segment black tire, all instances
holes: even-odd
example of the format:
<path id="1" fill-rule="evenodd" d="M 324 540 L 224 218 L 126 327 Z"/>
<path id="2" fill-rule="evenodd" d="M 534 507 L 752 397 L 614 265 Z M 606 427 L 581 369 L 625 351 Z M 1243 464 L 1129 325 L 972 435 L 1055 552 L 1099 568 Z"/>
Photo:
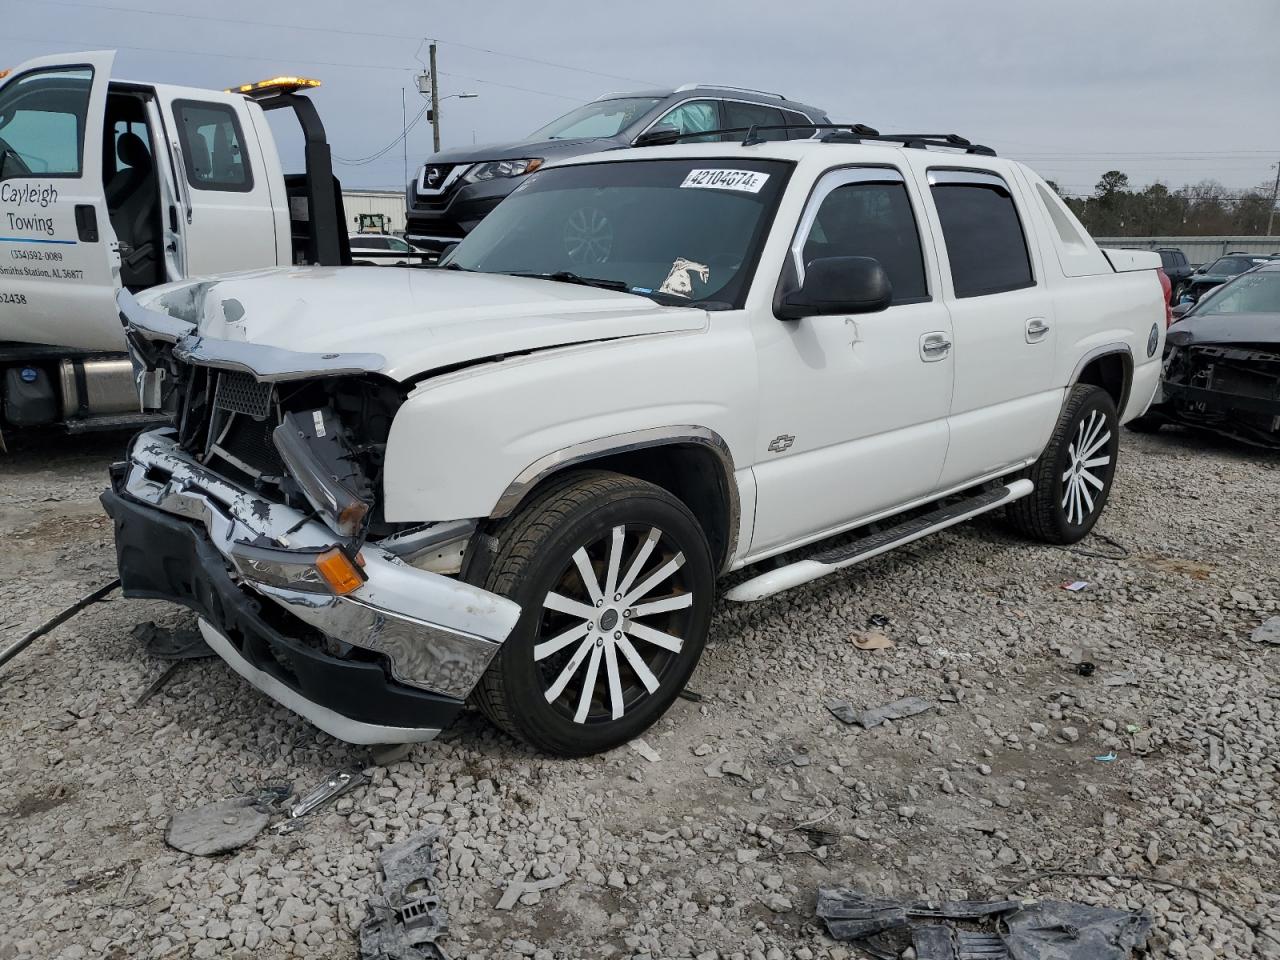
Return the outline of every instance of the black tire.
<path id="1" fill-rule="evenodd" d="M 1118 417 L 1111 396 L 1097 386 L 1077 383 L 1069 393 L 1050 441 L 1038 461 L 1024 474 L 1036 484 L 1033 493 L 1010 505 L 1007 514 L 1013 525 L 1026 536 L 1051 544 L 1072 544 L 1085 537 L 1097 521 L 1109 495 L 1117 459 L 1119 442 Z M 1101 445 L 1079 464 L 1074 455 L 1075 444 L 1082 436 L 1089 445 Z M 1075 479 L 1082 471 L 1103 485 L 1099 488 L 1082 478 Z M 1084 490 L 1084 495 L 1072 494 L 1072 487 Z M 1085 469 L 1083 463 L 1094 464 Z"/>
<path id="2" fill-rule="evenodd" d="M 687 507 L 668 492 L 648 482 L 607 472 L 579 472 L 554 481 L 495 531 L 496 551 L 484 571 L 468 569 L 468 579 L 521 604 L 521 617 L 474 692 L 473 700 L 500 729 L 542 751 L 567 758 L 603 752 L 633 739 L 659 719 L 680 692 L 699 661 L 709 627 L 715 579 L 710 551 L 703 531 Z M 612 573 L 617 591 L 594 604 L 575 554 L 583 549 L 597 588 L 606 589 Z M 673 608 L 635 617 L 630 613 L 661 599 Z M 676 568 L 648 591 L 639 591 L 656 572 L 675 562 Z M 609 563 L 617 527 L 623 531 L 616 574 Z M 577 605 L 572 609 L 550 609 L 544 605 L 552 593 Z M 595 678 L 583 721 L 583 693 L 589 677 Z M 622 716 L 615 716 L 613 676 L 622 702 Z M 548 701 L 566 670 L 572 678 Z M 651 641 L 670 643 L 672 638 L 679 641 L 672 650 Z M 639 658 L 649 676 L 643 676 L 632 655 Z M 659 538 L 646 549 L 655 528 Z M 547 642 L 567 638 L 560 648 Z M 539 645 L 544 651 L 541 660 L 534 657 Z M 633 605 L 625 605 L 628 585 Z"/>

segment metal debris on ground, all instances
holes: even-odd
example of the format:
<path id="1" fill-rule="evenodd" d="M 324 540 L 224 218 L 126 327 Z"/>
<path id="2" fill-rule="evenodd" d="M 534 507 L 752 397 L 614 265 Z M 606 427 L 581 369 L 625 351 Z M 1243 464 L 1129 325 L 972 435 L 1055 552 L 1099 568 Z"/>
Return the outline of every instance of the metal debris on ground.
<path id="1" fill-rule="evenodd" d="M 249 798 L 235 798 L 179 812 L 172 816 L 165 833 L 165 842 L 171 847 L 196 856 L 210 856 L 235 850 L 252 841 L 267 825 L 270 819 L 270 814 L 259 808 Z"/>
<path id="2" fill-rule="evenodd" d="M 1099 762 L 1114 762 L 1117 758 L 1115 751 L 1111 751 L 1107 754 L 1094 756 L 1093 759 Z"/>
<path id="3" fill-rule="evenodd" d="M 1089 582 L 1078 580 L 1074 581 L 1067 581 L 1062 584 L 1062 589 L 1072 592 L 1079 592 L 1084 590 L 1090 586 Z"/>
<path id="4" fill-rule="evenodd" d="M 1122 960 L 1144 945 L 1153 928 L 1150 914 L 1048 900 L 947 901 L 909 900 L 875 897 L 851 887 L 819 888 L 817 911 L 834 940 L 852 942 L 876 960 L 898 958 L 910 946 L 918 960 L 1104 960 Z"/>
<path id="5" fill-rule="evenodd" d="M 289 811 L 289 818 L 294 820 L 304 817 L 358 786 L 367 782 L 368 778 L 363 772 L 357 769 L 333 771 L 323 781 L 302 795 Z"/>
<path id="6" fill-rule="evenodd" d="M 136 625 L 131 631 L 131 636 L 142 643 L 147 654 L 154 658 L 162 660 L 176 660 L 199 659 L 215 656 L 214 652 L 207 644 L 198 629 L 194 627 L 161 627 L 153 621 L 146 621 Z"/>
<path id="7" fill-rule="evenodd" d="M 101 600 L 121 585 L 117 578 L 89 593 L 46 621 L 0 652 L 0 668 L 37 639 L 46 634 L 85 608 Z"/>
<path id="8" fill-rule="evenodd" d="M 894 644 L 882 630 L 868 630 L 853 634 L 852 641 L 856 649 L 867 651 L 892 648 Z"/>
<path id="9" fill-rule="evenodd" d="M 882 706 L 862 711 L 857 718 L 858 724 L 867 729 L 880 725 L 886 720 L 895 720 L 902 719 L 925 712 L 933 708 L 935 705 L 918 697 L 907 697 Z"/>
<path id="10" fill-rule="evenodd" d="M 883 614 L 877 613 L 870 615 L 867 621 L 867 627 L 877 629 L 887 627 L 891 622 L 889 617 Z"/>
<path id="11" fill-rule="evenodd" d="M 171 663 L 139 695 L 134 702 L 133 707 L 138 708 L 144 705 L 170 682 L 182 666 L 183 662 L 179 660 Z"/>
<path id="12" fill-rule="evenodd" d="M 1254 642 L 1280 645 L 1280 616 L 1273 616 L 1262 623 L 1251 633 L 1251 638 Z"/>
<path id="13" fill-rule="evenodd" d="M 359 960 L 445 960 L 445 955 L 436 942 L 448 931 L 447 914 L 435 890 L 436 859 L 434 845 L 439 834 L 439 828 L 430 827 L 404 841 L 388 846 L 378 857 L 383 875 L 381 894 L 370 898 L 367 916 L 359 931 Z"/>

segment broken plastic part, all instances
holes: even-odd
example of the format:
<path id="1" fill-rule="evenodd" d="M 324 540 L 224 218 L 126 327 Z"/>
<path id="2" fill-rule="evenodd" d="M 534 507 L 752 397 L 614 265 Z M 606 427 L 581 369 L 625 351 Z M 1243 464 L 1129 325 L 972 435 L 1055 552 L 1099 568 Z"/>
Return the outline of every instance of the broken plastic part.
<path id="1" fill-rule="evenodd" d="M 383 879 L 381 895 L 369 898 L 369 915 L 359 929 L 360 960 L 446 960 L 436 941 L 448 931 L 447 914 L 435 890 L 436 857 L 433 849 L 440 830 L 433 827 L 385 849 L 379 856 Z"/>

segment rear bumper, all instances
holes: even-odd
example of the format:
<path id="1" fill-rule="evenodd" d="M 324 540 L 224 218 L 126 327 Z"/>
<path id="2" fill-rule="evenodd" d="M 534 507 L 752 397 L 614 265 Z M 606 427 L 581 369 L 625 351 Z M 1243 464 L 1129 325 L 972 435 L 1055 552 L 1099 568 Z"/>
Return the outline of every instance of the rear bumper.
<path id="1" fill-rule="evenodd" d="M 112 468 L 112 488 L 103 494 L 103 504 L 114 520 L 118 563 L 125 595 L 174 601 L 193 609 L 203 620 L 213 648 L 255 686 L 333 735 L 351 742 L 400 742 L 431 737 L 451 721 L 518 619 L 519 607 L 505 598 L 407 565 L 372 544 L 362 547 L 367 581 L 350 595 L 333 596 L 314 573 L 314 556 L 340 541 L 327 527 L 283 505 L 262 498 L 201 467 L 176 446 L 167 429 L 142 434 L 133 442 L 129 460 Z"/>

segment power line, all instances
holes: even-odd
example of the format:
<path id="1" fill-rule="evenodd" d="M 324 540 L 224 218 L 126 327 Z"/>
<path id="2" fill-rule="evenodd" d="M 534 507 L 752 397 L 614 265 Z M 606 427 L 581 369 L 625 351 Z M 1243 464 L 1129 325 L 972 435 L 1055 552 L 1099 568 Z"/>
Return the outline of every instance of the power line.
<path id="1" fill-rule="evenodd" d="M 395 139 L 382 149 L 367 157 L 356 159 L 344 158 L 333 154 L 333 159 L 347 166 L 362 166 L 380 159 L 407 137 L 408 133 L 413 130 L 422 119 L 430 108 L 430 103 L 426 103 L 422 108 Z"/>
<path id="2" fill-rule="evenodd" d="M 241 53 L 233 54 L 219 53 L 211 51 L 110 43 L 106 46 L 118 49 L 165 53 L 173 53 L 233 60 L 252 60 L 275 64 L 280 64 L 280 57 L 265 57 Z M 441 71 L 440 75 L 476 83 L 577 102 L 581 102 L 581 98 L 528 87 L 508 84 Z M 311 66 L 326 66 L 389 71 L 399 73 L 410 71 L 410 67 L 396 67 L 378 64 L 302 59 L 293 62 Z M 24 40 L 29 42 L 58 44 L 83 49 L 96 45 L 91 43 L 9 34 L 6 39 Z"/>
<path id="3" fill-rule="evenodd" d="M 121 12 L 240 25 L 249 24 L 256 26 L 293 30 L 402 41 L 409 39 L 403 34 L 393 34 L 264 21 L 250 21 L 223 17 L 123 6 L 87 3 L 82 0 L 43 0 L 46 5 L 69 6 L 111 12 Z M 533 63 L 558 69 L 592 75 L 604 78 L 653 85 L 652 81 L 587 69 L 566 64 L 432 37 L 438 43 L 509 59 Z"/>

